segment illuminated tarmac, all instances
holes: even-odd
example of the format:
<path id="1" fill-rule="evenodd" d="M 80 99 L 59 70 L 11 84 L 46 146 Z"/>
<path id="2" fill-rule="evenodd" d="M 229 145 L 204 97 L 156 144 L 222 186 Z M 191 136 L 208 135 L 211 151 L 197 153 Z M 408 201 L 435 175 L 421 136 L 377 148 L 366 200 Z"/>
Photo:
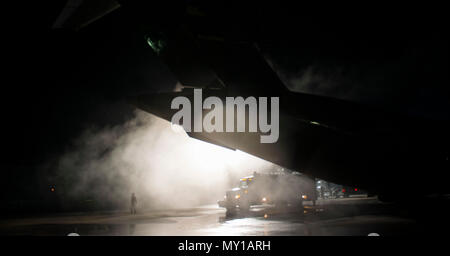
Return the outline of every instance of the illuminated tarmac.
<path id="1" fill-rule="evenodd" d="M 349 235 L 366 236 L 370 233 L 377 233 L 381 235 L 410 235 L 416 232 L 416 222 L 406 217 L 395 216 L 391 214 L 391 205 L 381 203 L 374 198 L 350 198 L 342 199 L 319 200 L 316 206 L 306 205 L 302 208 L 290 208 L 278 209 L 272 206 L 255 206 L 248 214 L 237 213 L 228 217 L 225 210 L 214 205 L 209 205 L 186 209 L 152 211 L 144 212 L 133 215 L 122 212 L 95 214 L 78 214 L 27 218 L 5 219 L 0 222 L 0 235 L 53 235 L 60 236 L 72 233 L 77 233 L 82 236 L 87 235 L 123 235 L 152 236 L 158 235 L 197 236 L 225 235 L 229 236 L 292 235 L 320 235 Z"/>

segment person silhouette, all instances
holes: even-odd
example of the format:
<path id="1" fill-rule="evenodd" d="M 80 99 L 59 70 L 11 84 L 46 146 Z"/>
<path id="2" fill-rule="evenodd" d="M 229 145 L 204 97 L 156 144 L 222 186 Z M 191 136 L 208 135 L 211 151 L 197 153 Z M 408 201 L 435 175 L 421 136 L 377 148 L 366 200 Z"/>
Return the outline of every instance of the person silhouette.
<path id="1" fill-rule="evenodd" d="M 134 192 L 133 194 L 132 192 L 131 197 L 131 214 L 136 214 L 136 211 L 137 199 Z"/>

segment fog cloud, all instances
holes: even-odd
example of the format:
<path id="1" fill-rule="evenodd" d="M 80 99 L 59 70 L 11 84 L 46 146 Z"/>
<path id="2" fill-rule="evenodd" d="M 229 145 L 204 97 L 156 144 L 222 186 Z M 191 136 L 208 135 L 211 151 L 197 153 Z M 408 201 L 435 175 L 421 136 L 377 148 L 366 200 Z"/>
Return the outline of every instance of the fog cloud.
<path id="1" fill-rule="evenodd" d="M 60 157 L 55 168 L 55 181 L 64 195 L 62 199 L 67 205 L 74 200 L 121 209 L 129 207 L 130 196 L 132 192 L 137 194 L 139 208 L 172 208 L 187 207 L 214 202 L 222 198 L 228 188 L 237 185 L 238 178 L 258 171 L 267 170 L 274 167 L 271 163 L 238 151 L 234 151 L 217 146 L 191 138 L 185 133 L 172 128 L 170 123 L 140 110 L 135 110 L 135 117 L 123 124 L 112 127 L 92 128 L 87 130 L 74 142 L 72 147 Z"/>

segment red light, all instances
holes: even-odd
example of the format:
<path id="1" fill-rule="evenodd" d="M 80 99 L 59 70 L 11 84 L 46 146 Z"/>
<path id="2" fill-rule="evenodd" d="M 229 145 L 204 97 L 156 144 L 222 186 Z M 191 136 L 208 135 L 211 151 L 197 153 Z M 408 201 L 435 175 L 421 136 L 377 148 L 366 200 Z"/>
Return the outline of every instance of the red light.
<path id="1" fill-rule="evenodd" d="M 345 193 L 346 191 L 346 189 L 342 189 L 342 192 Z"/>
<path id="2" fill-rule="evenodd" d="M 358 191 L 357 187 L 356 189 L 355 187 L 354 191 Z"/>

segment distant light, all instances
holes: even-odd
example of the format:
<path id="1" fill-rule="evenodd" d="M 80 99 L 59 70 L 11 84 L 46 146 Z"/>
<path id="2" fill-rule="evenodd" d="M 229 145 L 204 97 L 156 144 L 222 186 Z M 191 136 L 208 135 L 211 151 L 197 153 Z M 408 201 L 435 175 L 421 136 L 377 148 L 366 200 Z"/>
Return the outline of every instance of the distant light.
<path id="1" fill-rule="evenodd" d="M 302 199 L 307 199 L 307 195 L 302 195 L 302 197 L 301 195 Z"/>
<path id="2" fill-rule="evenodd" d="M 356 189 L 355 187 L 354 191 L 358 191 L 357 187 Z"/>
<path id="3" fill-rule="evenodd" d="M 268 214 L 264 214 L 264 218 L 268 218 Z"/>
<path id="4" fill-rule="evenodd" d="M 342 192 L 345 193 L 346 191 L 346 189 L 342 189 Z"/>
<path id="5" fill-rule="evenodd" d="M 51 187 L 50 190 L 51 192 L 55 192 L 55 188 L 53 187 Z"/>
<path id="6" fill-rule="evenodd" d="M 153 50 L 155 53 L 159 55 L 162 50 L 165 46 L 166 45 L 164 41 L 160 39 L 154 40 L 153 40 L 148 36 L 146 39 L 146 40 L 148 44 Z"/>
<path id="7" fill-rule="evenodd" d="M 240 197 L 240 195 L 238 193 L 235 197 L 235 199 L 239 199 Z"/>
<path id="8" fill-rule="evenodd" d="M 264 196 L 262 199 L 263 202 L 266 202 L 267 200 L 266 196 L 265 198 Z"/>
<path id="9" fill-rule="evenodd" d="M 321 124 L 315 121 L 310 121 L 310 124 L 316 125 L 320 125 Z"/>

